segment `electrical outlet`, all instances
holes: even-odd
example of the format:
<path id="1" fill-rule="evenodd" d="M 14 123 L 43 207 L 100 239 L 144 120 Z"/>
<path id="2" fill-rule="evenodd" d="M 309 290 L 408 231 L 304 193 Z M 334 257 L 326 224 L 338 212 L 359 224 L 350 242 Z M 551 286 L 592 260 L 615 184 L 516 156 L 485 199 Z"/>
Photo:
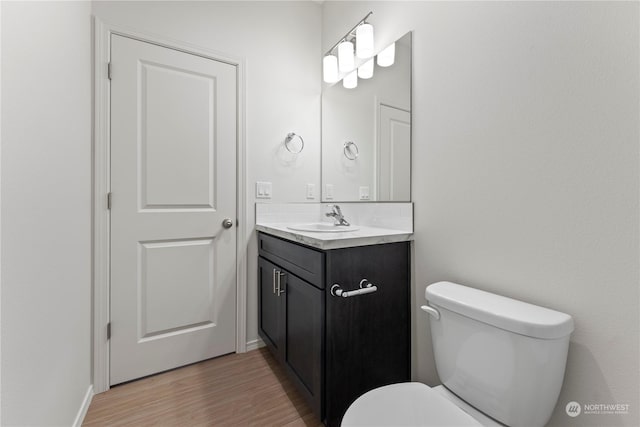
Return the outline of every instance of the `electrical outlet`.
<path id="1" fill-rule="evenodd" d="M 370 198 L 369 191 L 369 187 L 367 186 L 362 186 L 360 187 L 359 188 L 359 199 L 362 200 L 369 200 Z"/>
<path id="2" fill-rule="evenodd" d="M 325 187 L 325 199 L 330 200 L 332 200 L 334 196 L 334 188 L 333 184 L 326 184 Z"/>
<path id="3" fill-rule="evenodd" d="M 308 183 L 306 188 L 307 188 L 306 198 L 309 199 L 315 199 L 315 185 L 311 183 Z"/>

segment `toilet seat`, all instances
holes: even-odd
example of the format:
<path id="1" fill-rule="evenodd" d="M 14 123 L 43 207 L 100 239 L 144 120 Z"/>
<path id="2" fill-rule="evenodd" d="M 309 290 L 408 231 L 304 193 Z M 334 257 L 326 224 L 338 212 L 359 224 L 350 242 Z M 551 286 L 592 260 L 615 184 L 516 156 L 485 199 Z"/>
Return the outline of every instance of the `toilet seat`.
<path id="1" fill-rule="evenodd" d="M 372 390 L 359 397 L 347 410 L 342 421 L 341 427 L 372 426 L 449 426 L 453 427 L 482 426 L 482 424 L 440 393 L 422 383 L 410 382 L 389 385 Z"/>

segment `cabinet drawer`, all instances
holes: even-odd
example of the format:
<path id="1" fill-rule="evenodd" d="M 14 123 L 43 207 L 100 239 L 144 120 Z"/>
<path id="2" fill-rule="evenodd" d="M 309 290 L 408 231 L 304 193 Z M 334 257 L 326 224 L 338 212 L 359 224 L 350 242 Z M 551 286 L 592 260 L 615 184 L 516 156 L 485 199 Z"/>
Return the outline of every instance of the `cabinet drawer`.
<path id="1" fill-rule="evenodd" d="M 321 289 L 324 289 L 324 253 L 312 249 L 301 245 L 259 232 L 258 235 L 258 241 L 259 255 L 290 271 L 292 273 Z"/>

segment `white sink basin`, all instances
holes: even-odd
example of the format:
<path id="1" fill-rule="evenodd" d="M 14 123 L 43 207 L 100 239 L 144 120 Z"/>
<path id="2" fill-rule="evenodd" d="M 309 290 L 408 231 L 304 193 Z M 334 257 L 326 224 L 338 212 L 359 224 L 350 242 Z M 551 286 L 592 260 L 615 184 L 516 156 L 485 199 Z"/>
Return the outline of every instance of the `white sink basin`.
<path id="1" fill-rule="evenodd" d="M 347 232 L 356 231 L 360 228 L 353 226 L 337 226 L 330 223 L 305 223 L 303 224 L 296 224 L 286 227 L 292 230 L 300 231 L 315 232 L 322 232 L 326 233 L 339 232 Z"/>

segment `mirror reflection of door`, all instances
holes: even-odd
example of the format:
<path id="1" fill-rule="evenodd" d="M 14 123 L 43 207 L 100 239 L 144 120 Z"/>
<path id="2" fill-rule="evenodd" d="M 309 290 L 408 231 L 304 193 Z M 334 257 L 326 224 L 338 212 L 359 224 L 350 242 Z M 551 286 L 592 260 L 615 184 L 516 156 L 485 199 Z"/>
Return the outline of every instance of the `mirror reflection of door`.
<path id="1" fill-rule="evenodd" d="M 377 157 L 377 170 L 375 176 L 377 194 L 376 201 L 410 200 L 410 141 L 411 131 L 410 112 L 399 108 L 379 103 L 378 108 Z"/>

